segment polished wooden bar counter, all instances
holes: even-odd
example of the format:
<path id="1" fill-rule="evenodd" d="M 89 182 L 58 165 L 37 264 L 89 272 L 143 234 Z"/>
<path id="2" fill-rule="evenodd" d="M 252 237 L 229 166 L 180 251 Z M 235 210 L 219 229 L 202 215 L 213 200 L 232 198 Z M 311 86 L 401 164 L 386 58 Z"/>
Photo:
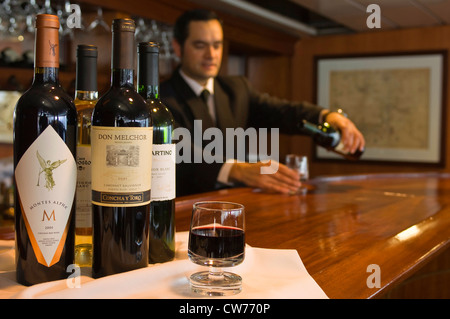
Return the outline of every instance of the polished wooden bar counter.
<path id="1" fill-rule="evenodd" d="M 311 179 L 307 193 L 303 195 L 284 195 L 267 193 L 248 188 L 237 188 L 184 197 L 177 199 L 176 223 L 178 231 L 188 230 L 193 202 L 215 200 L 238 202 L 246 206 L 246 242 L 253 247 L 284 249 L 296 249 L 310 274 L 330 298 L 363 298 L 386 297 L 392 289 L 402 285 L 426 265 L 436 260 L 442 260 L 424 280 L 442 295 L 449 292 L 449 269 L 439 269 L 439 267 L 449 267 L 450 243 L 450 175 L 434 173 L 420 174 L 390 174 L 349 176 Z M 379 274 L 380 288 L 374 287 Z M 445 276 L 444 282 L 439 276 Z"/>
<path id="2" fill-rule="evenodd" d="M 427 173 L 423 174 L 386 174 L 349 176 L 311 179 L 308 184 L 308 193 L 301 195 L 283 195 L 263 192 L 249 188 L 236 188 L 177 198 L 176 204 L 176 231 L 188 231 L 192 206 L 197 201 L 216 200 L 238 202 L 246 206 L 246 242 L 253 247 L 280 249 L 296 249 L 309 273 L 330 298 L 450 298 L 450 174 Z M 10 227 L 0 227 L 0 239 L 14 240 L 14 230 Z M 375 288 L 377 275 L 380 280 L 380 286 Z"/>

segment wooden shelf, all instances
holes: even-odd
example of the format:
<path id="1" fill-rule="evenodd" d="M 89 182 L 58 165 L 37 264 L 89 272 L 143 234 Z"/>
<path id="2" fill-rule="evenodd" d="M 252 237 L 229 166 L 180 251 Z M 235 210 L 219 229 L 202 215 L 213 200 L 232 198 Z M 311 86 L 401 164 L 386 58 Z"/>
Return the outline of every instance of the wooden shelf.
<path id="1" fill-rule="evenodd" d="M 298 38 L 263 25 L 248 21 L 239 17 L 236 17 L 227 13 L 216 11 L 223 21 L 224 27 L 224 39 L 229 42 L 229 49 L 241 52 L 247 52 L 253 54 L 266 54 L 270 53 L 274 54 L 291 55 L 294 53 L 294 47 Z M 143 1 L 137 0 L 130 0 L 126 1 L 118 0 L 111 0 L 106 2 L 101 0 L 81 0 L 80 2 L 127 14 L 131 16 L 138 16 L 173 25 L 179 15 L 188 10 L 196 8 L 209 8 L 207 0 L 204 5 L 199 5 L 186 0 L 164 0 L 166 1 L 152 0 Z"/>

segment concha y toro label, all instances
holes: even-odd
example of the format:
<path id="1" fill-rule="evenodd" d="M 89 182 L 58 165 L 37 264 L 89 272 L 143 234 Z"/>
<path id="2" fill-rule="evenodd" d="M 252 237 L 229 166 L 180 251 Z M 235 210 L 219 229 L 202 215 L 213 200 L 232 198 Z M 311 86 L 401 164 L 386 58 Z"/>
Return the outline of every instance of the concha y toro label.
<path id="1" fill-rule="evenodd" d="M 145 205 L 150 203 L 151 197 L 151 179 L 153 127 L 109 127 L 93 126 L 91 131 L 92 161 L 92 203 L 100 206 L 121 207 L 129 207 Z"/>

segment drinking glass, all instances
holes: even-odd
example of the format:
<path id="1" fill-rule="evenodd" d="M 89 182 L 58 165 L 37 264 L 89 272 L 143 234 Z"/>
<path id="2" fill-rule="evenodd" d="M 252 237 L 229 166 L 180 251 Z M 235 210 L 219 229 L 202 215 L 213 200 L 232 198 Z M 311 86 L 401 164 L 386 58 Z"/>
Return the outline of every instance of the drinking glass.
<path id="1" fill-rule="evenodd" d="M 236 294 L 240 292 L 242 288 L 242 278 L 238 275 L 228 271 L 224 271 L 221 267 L 230 267 L 238 265 L 244 260 L 245 250 L 245 225 L 244 206 L 237 203 L 213 201 L 206 202 L 197 202 L 193 206 L 189 235 L 188 250 L 188 255 L 190 260 L 195 263 L 203 266 L 207 266 L 208 270 L 195 273 L 190 276 L 190 285 L 192 290 L 197 293 L 210 296 L 223 296 Z"/>
<path id="2" fill-rule="evenodd" d="M 107 32 L 111 31 L 110 30 L 110 28 L 107 22 L 104 20 L 103 15 L 103 11 L 101 7 L 98 7 L 97 12 L 97 16 L 91 23 L 88 27 L 88 31 L 91 31 L 98 27 L 100 27 Z"/>
<path id="3" fill-rule="evenodd" d="M 309 175 L 308 160 L 307 156 L 301 155 L 292 154 L 288 154 L 287 156 L 286 154 L 286 166 L 298 172 L 300 176 L 300 180 L 302 184 L 308 180 L 309 179 Z M 304 185 L 299 188 L 298 194 L 299 193 L 306 193 L 307 189 L 305 185 Z"/>

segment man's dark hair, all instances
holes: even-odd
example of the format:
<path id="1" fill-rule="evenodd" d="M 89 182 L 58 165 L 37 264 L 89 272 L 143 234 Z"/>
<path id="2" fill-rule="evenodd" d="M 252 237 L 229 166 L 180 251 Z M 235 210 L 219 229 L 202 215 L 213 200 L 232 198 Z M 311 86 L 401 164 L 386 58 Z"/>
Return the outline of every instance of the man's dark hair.
<path id="1" fill-rule="evenodd" d="M 216 14 L 215 12 L 207 10 L 201 9 L 194 9 L 196 10 L 191 10 L 184 13 L 176 20 L 173 31 L 174 37 L 177 42 L 183 47 L 185 41 L 189 35 L 189 26 L 190 22 L 195 21 L 203 21 L 218 20 L 222 25 L 222 22 Z"/>

